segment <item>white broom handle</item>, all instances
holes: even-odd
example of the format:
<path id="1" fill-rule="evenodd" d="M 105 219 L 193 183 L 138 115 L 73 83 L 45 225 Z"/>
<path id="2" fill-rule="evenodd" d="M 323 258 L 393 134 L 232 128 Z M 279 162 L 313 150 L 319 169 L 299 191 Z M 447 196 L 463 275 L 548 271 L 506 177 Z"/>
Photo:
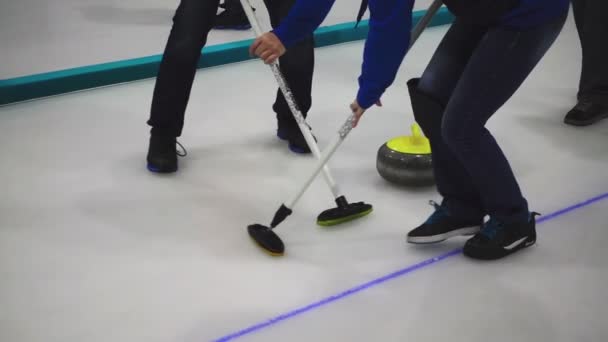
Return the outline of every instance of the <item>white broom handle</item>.
<path id="1" fill-rule="evenodd" d="M 317 159 L 321 159 L 321 152 L 312 134 L 308 128 L 303 115 L 296 104 L 295 98 L 285 79 L 280 70 L 278 63 L 275 61 L 271 66 L 272 71 L 288 105 L 309 147 Z M 262 36 L 263 32 L 253 10 L 249 0 L 240 0 L 241 4 L 254 31 L 256 37 Z M 330 189 L 335 199 L 342 195 L 338 186 L 334 180 L 327 165 L 323 165 L 324 178 Z"/>
<path id="2" fill-rule="evenodd" d="M 254 31 L 256 37 L 260 36 L 264 33 L 261 28 L 259 23 L 253 11 L 253 7 L 251 4 L 249 0 L 240 0 L 242 6 L 251 25 Z"/>

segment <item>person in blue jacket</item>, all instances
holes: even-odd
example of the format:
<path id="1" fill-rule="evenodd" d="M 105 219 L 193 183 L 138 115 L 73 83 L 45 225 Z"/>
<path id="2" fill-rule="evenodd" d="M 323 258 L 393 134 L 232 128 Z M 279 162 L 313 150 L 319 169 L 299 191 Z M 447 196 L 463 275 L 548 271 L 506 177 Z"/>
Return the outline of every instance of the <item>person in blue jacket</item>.
<path id="1" fill-rule="evenodd" d="M 455 15 L 455 19 L 420 78 L 409 80 L 408 85 L 415 118 L 431 142 L 438 191 L 443 199 L 441 204 L 433 204 L 436 210 L 423 224 L 409 232 L 407 239 L 411 243 L 436 243 L 457 235 L 475 235 L 465 243 L 464 254 L 476 259 L 498 259 L 536 243 L 535 214 L 530 210 L 507 159 L 492 135 L 484 125 L 518 89 L 558 37 L 568 16 L 569 0 L 445 0 L 444 4 Z M 359 79 L 359 89 L 351 108 L 359 119 L 367 109 L 378 103 L 386 89 L 392 84 L 409 47 L 414 0 L 369 0 L 370 17 L 369 32 L 364 48 L 362 70 Z M 249 50 L 269 64 L 321 24 L 333 5 L 334 0 L 298 0 L 286 18 L 277 28 L 255 40 Z M 490 219 L 484 222 L 486 214 Z"/>

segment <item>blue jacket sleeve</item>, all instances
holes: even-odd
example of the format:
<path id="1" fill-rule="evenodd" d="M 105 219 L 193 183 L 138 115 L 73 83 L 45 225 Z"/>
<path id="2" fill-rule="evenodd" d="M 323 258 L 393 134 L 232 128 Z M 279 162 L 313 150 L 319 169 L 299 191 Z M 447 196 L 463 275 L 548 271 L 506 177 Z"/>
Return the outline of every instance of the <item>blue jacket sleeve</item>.
<path id="1" fill-rule="evenodd" d="M 367 109 L 379 100 L 388 87 L 392 84 L 409 48 L 412 22 L 412 12 L 414 0 L 369 0 L 370 18 L 369 24 L 370 28 L 364 49 L 362 72 L 359 78 L 359 91 L 357 95 L 357 101 L 360 106 Z"/>
<path id="2" fill-rule="evenodd" d="M 322 23 L 328 14 L 336 0 L 297 0 L 286 17 L 277 28 L 272 31 L 281 41 L 286 48 L 293 46 L 314 32 Z"/>

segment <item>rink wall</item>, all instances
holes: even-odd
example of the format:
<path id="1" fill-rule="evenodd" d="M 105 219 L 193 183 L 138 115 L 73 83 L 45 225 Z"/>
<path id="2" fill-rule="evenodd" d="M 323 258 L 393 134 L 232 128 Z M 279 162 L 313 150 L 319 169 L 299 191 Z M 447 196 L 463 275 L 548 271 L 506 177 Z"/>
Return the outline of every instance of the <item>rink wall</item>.
<path id="1" fill-rule="evenodd" d="M 117 61 L 13 78 L 0 80 L 0 105 L 4 105 L 94 88 L 152 78 L 156 76 L 162 55 L 156 55 L 139 58 Z M 252 59 L 248 52 L 249 45 L 254 41 L 250 39 L 205 47 L 202 51 L 205 57 L 200 60 L 198 65 L 199 69 L 239 62 Z M 366 38 L 369 28 L 368 20 L 361 22 L 357 28 L 353 22 L 321 27 L 315 33 L 316 46 L 321 47 L 360 40 Z M 435 16 L 429 26 L 438 26 L 452 23 L 453 16 L 443 7 Z M 425 10 L 415 11 L 413 17 L 414 25 L 425 15 Z"/>

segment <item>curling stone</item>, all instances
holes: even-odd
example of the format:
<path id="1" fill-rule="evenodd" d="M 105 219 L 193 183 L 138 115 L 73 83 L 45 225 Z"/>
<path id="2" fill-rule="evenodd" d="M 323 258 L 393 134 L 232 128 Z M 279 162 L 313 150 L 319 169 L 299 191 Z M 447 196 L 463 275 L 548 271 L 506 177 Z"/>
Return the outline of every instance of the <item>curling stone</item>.
<path id="1" fill-rule="evenodd" d="M 377 155 L 377 161 L 376 165 L 378 173 L 387 181 L 395 184 L 407 186 L 429 186 L 435 183 L 433 171 L 431 149 L 429 140 L 423 136 L 420 127 L 416 124 L 411 126 L 412 136 L 402 136 L 391 139 L 379 148 Z"/>

